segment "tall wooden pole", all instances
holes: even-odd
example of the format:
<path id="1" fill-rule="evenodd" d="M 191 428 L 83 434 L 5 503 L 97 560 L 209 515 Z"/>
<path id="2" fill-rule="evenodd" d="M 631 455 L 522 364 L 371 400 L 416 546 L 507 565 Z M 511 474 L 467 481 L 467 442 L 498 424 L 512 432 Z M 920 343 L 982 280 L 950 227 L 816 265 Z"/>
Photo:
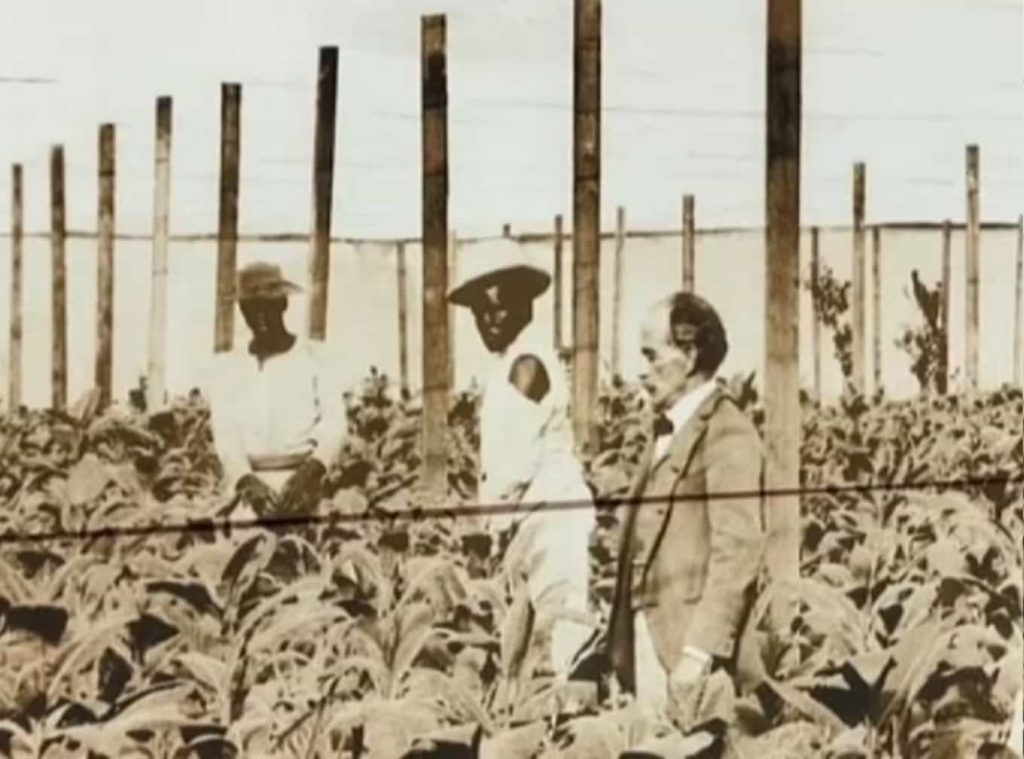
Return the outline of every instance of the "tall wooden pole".
<path id="1" fill-rule="evenodd" d="M 399 365 L 400 385 L 403 396 L 407 396 L 410 388 L 409 379 L 408 344 L 408 301 L 407 268 L 404 242 L 398 242 L 396 247 L 397 270 L 398 309 Z"/>
<path id="2" fill-rule="evenodd" d="M 24 220 L 23 185 L 23 168 L 19 163 L 12 166 L 11 235 L 11 296 L 10 305 L 8 383 L 7 406 L 9 411 L 16 409 L 22 404 L 22 351 L 23 329 L 22 315 L 23 303 L 23 242 Z"/>
<path id="3" fill-rule="evenodd" d="M 218 352 L 230 351 L 233 341 L 238 224 L 238 195 L 239 185 L 241 84 L 225 83 L 222 87 L 221 118 L 219 216 L 215 337 L 214 349 Z"/>
<path id="4" fill-rule="evenodd" d="M 448 179 L 446 24 L 444 15 L 428 15 L 421 19 L 422 146 L 423 332 L 423 481 L 426 492 L 441 498 L 447 493 L 447 460 L 446 431 L 449 396 L 448 313 L 447 293 L 448 285 Z"/>
<path id="5" fill-rule="evenodd" d="M 866 270 L 864 218 L 865 214 L 865 181 L 866 169 L 864 163 L 856 163 L 854 167 L 853 190 L 853 231 L 852 298 L 852 383 L 856 393 L 866 393 L 866 317 Z"/>
<path id="6" fill-rule="evenodd" d="M 777 579 L 793 579 L 799 575 L 800 524 L 800 500 L 796 492 L 800 485 L 801 412 L 799 394 L 799 268 L 802 30 L 802 0 L 769 0 L 767 34 L 766 226 L 766 349 L 765 392 L 766 486 L 781 493 L 769 496 L 766 503 L 769 538 L 767 560 L 769 572 Z"/>
<path id="7" fill-rule="evenodd" d="M 63 145 L 51 148 L 50 159 L 51 252 L 52 302 L 51 402 L 53 409 L 64 410 L 67 405 L 67 333 L 65 227 L 66 223 L 65 202 L 65 165 Z"/>
<path id="8" fill-rule="evenodd" d="M 170 205 L 170 165 L 173 111 L 172 98 L 164 96 L 157 99 L 156 109 L 152 259 L 151 284 L 151 302 L 149 320 L 147 382 L 147 408 L 152 411 L 162 407 L 166 398 L 167 289 Z"/>
<path id="9" fill-rule="evenodd" d="M 695 199 L 693 195 L 688 194 L 683 196 L 682 215 L 683 228 L 682 239 L 682 290 L 688 292 L 693 292 L 695 276 Z"/>
<path id="10" fill-rule="evenodd" d="M 455 332 L 455 322 L 456 310 L 453 305 L 447 304 L 448 367 L 448 387 L 452 392 L 455 387 L 455 357 L 456 353 Z M 453 229 L 449 234 L 448 243 L 448 281 L 458 281 L 459 262 L 458 241 L 457 231 Z"/>
<path id="11" fill-rule="evenodd" d="M 936 389 L 939 394 L 944 395 L 948 389 L 950 377 L 950 300 L 951 278 L 951 248 L 952 226 L 948 218 L 943 225 L 942 235 L 940 312 L 942 335 L 941 357 Z"/>
<path id="12" fill-rule="evenodd" d="M 822 332 L 821 328 L 819 292 L 820 284 L 820 229 L 816 226 L 811 228 L 811 262 L 810 271 L 812 302 L 812 337 L 813 377 L 815 398 L 820 402 L 822 397 L 821 357 L 822 353 Z"/>
<path id="13" fill-rule="evenodd" d="M 577 446 L 585 455 L 596 452 L 597 429 L 592 410 L 597 406 L 598 388 L 600 304 L 600 188 L 601 166 L 601 57 L 602 17 L 601 0 L 574 0 L 574 60 L 573 253 L 573 344 L 572 399 L 573 423 Z"/>
<path id="14" fill-rule="evenodd" d="M 1024 214 L 1018 217 L 1017 229 L 1015 279 L 1014 318 L 1013 343 L 1013 383 L 1018 386 L 1024 383 L 1024 339 Z"/>
<path id="15" fill-rule="evenodd" d="M 979 149 L 977 145 L 968 145 L 966 151 L 966 190 L 967 212 L 966 243 L 966 304 L 965 347 L 965 377 L 968 390 L 976 390 L 978 386 L 979 372 L 979 336 L 980 320 L 979 279 L 980 257 Z"/>
<path id="16" fill-rule="evenodd" d="M 613 302 L 612 325 L 612 371 L 614 376 L 621 376 L 621 342 L 623 255 L 625 242 L 625 209 L 619 206 L 616 213 L 616 225 L 615 244 L 613 264 Z"/>
<path id="17" fill-rule="evenodd" d="M 563 255 L 564 243 L 563 216 L 559 213 L 555 218 L 554 247 L 553 303 L 554 339 L 554 346 L 556 351 L 561 351 L 564 345 L 563 338 L 563 296 L 564 288 Z"/>
<path id="18" fill-rule="evenodd" d="M 882 343 L 882 322 L 881 311 L 882 307 L 881 288 L 881 228 L 876 224 L 872 229 L 872 256 L 871 260 L 872 280 L 872 321 L 873 325 L 872 340 L 873 388 L 876 393 L 883 389 Z"/>
<path id="19" fill-rule="evenodd" d="M 313 212 L 309 272 L 311 286 L 309 308 L 309 336 L 316 340 L 325 340 L 326 334 L 328 299 L 331 225 L 334 169 L 338 58 L 338 47 L 322 47 L 319 51 L 313 164 Z"/>
<path id="20" fill-rule="evenodd" d="M 99 407 L 104 408 L 110 404 L 112 396 L 114 258 L 115 218 L 115 139 L 115 128 L 113 124 L 103 124 L 99 131 L 99 181 L 98 204 L 97 319 L 96 323 L 97 335 L 94 378 L 99 394 Z"/>

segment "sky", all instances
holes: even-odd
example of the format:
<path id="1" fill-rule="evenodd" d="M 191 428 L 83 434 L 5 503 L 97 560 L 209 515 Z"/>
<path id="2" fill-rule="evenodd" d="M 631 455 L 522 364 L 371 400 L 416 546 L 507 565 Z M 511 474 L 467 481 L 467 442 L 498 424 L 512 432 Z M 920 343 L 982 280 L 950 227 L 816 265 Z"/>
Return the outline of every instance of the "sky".
<path id="1" fill-rule="evenodd" d="M 448 17 L 451 225 L 458 235 L 494 234 L 507 222 L 514 231 L 547 231 L 556 213 L 571 213 L 572 0 L 110 0 L 0 0 L 0 165 L 25 164 L 27 228 L 47 228 L 47 161 L 51 144 L 66 146 L 69 229 L 95 229 L 97 132 L 100 122 L 117 126 L 117 227 L 122 232 L 147 233 L 151 226 L 154 112 L 157 95 L 174 97 L 171 231 L 210 232 L 216 230 L 220 83 L 234 80 L 243 86 L 240 225 L 242 233 L 304 232 L 310 226 L 312 145 L 317 47 L 337 44 L 340 58 L 334 234 L 349 237 L 417 237 L 420 225 L 419 23 L 423 13 L 442 12 Z M 1021 0 L 804 0 L 803 223 L 840 224 L 849 222 L 852 164 L 866 161 L 868 221 L 963 219 L 965 149 L 970 142 L 981 146 L 983 218 L 1012 221 L 1024 207 L 1024 77 Z M 624 206 L 630 228 L 678 228 L 682 193 L 696 194 L 698 226 L 763 224 L 764 2 L 745 0 L 604 0 L 602 224 L 611 229 L 617 206 Z M 9 219 L 9 192 L 0 190 L 0 218 Z"/>

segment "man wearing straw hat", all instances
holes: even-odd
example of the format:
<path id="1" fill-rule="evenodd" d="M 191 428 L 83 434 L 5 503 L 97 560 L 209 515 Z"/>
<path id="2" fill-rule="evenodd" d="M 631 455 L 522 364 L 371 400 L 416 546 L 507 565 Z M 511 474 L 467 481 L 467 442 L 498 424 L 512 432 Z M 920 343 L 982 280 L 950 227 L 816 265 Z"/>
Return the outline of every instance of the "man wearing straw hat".
<path id="1" fill-rule="evenodd" d="M 566 677 L 593 630 L 586 624 L 588 608 L 589 539 L 594 523 L 592 494 L 584 479 L 582 467 L 576 456 L 569 413 L 569 391 L 564 368 L 553 350 L 550 338 L 538 334 L 533 324 L 533 302 L 550 287 L 550 274 L 525 259 L 519 245 L 502 243 L 462 259 L 459 282 L 449 295 L 450 302 L 470 309 L 483 344 L 493 357 L 493 366 L 486 378 L 480 409 L 480 482 L 478 496 L 484 508 L 497 507 L 486 521 L 496 534 L 515 534 L 513 545 L 527 546 L 522 556 L 529 595 L 539 614 L 555 619 L 551 628 L 551 666 L 556 675 Z M 510 545 L 508 556 L 518 552 Z"/>
<path id="2" fill-rule="evenodd" d="M 252 336 L 247 345 L 216 358 L 211 401 L 211 419 L 215 445 L 228 484 L 259 516 L 268 513 L 300 514 L 311 512 L 318 504 L 325 475 L 345 436 L 345 417 L 342 396 L 331 392 L 317 346 L 290 333 L 283 322 L 290 295 L 302 289 L 284 278 L 278 265 L 261 262 L 246 266 L 238 272 L 236 290 L 239 308 Z"/>

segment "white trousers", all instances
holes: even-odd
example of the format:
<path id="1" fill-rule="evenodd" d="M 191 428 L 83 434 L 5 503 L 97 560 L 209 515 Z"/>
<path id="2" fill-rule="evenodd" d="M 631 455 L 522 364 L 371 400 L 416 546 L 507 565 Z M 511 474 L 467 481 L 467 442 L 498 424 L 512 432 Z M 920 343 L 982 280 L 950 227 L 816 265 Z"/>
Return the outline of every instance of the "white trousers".
<path id="1" fill-rule="evenodd" d="M 657 656 L 645 615 L 641 610 L 634 615 L 636 697 L 638 706 L 645 715 L 653 719 L 660 717 L 667 707 L 668 687 L 668 675 Z"/>

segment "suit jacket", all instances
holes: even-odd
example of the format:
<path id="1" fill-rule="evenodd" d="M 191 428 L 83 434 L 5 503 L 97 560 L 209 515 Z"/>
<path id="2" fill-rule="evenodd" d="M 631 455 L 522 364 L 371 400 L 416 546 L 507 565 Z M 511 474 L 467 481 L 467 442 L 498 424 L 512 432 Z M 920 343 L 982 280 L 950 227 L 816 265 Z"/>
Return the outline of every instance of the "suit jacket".
<path id="1" fill-rule="evenodd" d="M 632 488 L 620 539 L 618 570 L 609 634 L 609 657 L 623 687 L 634 691 L 633 613 L 643 608 L 656 652 L 663 667 L 670 672 L 680 660 L 685 646 L 694 646 L 723 659 L 733 658 L 739 632 L 749 609 L 750 593 L 763 559 L 765 540 L 763 506 L 763 455 L 760 439 L 754 426 L 719 386 L 701 405 L 686 425 L 675 433 L 665 456 L 651 467 L 653 440 Z"/>

